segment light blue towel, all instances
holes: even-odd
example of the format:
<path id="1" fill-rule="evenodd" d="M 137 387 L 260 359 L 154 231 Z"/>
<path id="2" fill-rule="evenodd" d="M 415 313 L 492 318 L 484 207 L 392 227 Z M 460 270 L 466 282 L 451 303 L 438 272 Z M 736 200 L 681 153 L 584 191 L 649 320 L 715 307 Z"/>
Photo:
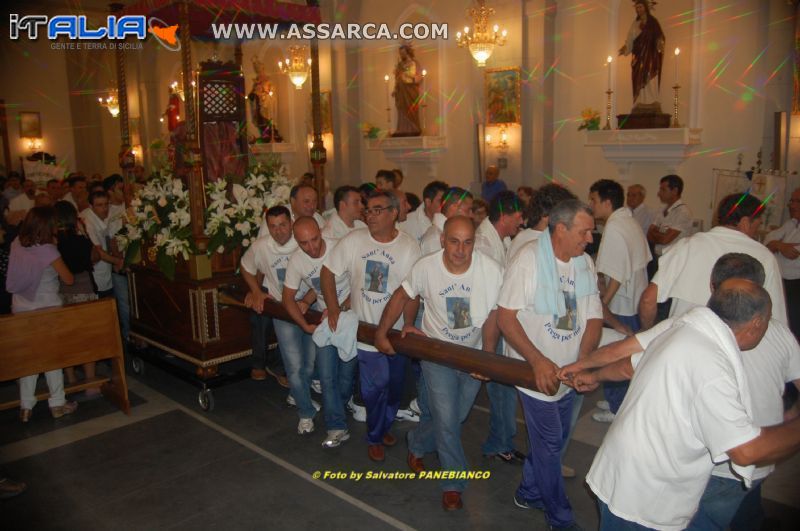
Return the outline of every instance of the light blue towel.
<path id="1" fill-rule="evenodd" d="M 566 307 L 560 284 L 559 275 L 549 230 L 544 230 L 538 239 L 536 257 L 536 291 L 534 297 L 534 311 L 540 315 L 554 315 L 561 318 L 566 314 Z M 575 300 L 598 292 L 597 282 L 588 265 L 586 254 L 572 258 L 575 274 Z"/>
<path id="2" fill-rule="evenodd" d="M 315 344 L 320 347 L 331 345 L 335 346 L 342 361 L 346 362 L 356 357 L 357 353 L 357 333 L 359 321 L 355 311 L 349 310 L 340 313 L 337 325 L 336 331 L 332 332 L 328 324 L 328 320 L 324 319 L 317 327 L 313 333 L 312 338 Z"/>

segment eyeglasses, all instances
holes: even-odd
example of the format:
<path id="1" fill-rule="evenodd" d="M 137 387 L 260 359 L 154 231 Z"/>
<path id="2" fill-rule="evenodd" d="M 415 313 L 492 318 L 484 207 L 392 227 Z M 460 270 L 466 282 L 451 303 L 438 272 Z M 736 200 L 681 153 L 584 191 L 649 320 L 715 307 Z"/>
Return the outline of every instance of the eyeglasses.
<path id="1" fill-rule="evenodd" d="M 379 207 L 375 207 L 367 208 L 364 211 L 365 216 L 378 215 L 382 214 L 384 211 L 393 209 L 393 206 L 383 206 Z"/>

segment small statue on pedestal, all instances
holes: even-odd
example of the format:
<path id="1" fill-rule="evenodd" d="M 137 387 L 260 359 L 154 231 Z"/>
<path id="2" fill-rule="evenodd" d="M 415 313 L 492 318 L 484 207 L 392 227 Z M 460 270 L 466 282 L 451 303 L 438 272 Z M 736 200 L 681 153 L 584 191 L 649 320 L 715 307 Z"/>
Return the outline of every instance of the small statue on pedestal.
<path id="1" fill-rule="evenodd" d="M 633 0 L 637 16 L 630 27 L 625 44 L 619 50 L 619 55 L 624 56 L 632 54 L 631 69 L 633 96 L 633 108 L 630 115 L 619 115 L 620 128 L 657 128 L 670 126 L 670 115 L 662 113 L 661 106 L 659 101 L 661 76 L 664 56 L 665 36 L 658 21 L 651 13 L 656 2 L 649 0 Z"/>
<path id="2" fill-rule="evenodd" d="M 276 91 L 267 74 L 263 63 L 256 58 L 252 61 L 256 74 L 253 87 L 248 97 L 251 104 L 251 115 L 253 123 L 258 130 L 259 134 L 256 140 L 258 142 L 282 142 L 282 138 L 275 124 L 275 115 L 277 110 L 276 99 Z"/>
<path id="3" fill-rule="evenodd" d="M 420 136 L 422 132 L 420 121 L 420 89 L 423 77 L 421 68 L 414 56 L 414 51 L 410 44 L 402 44 L 399 49 L 399 59 L 394 69 L 395 85 L 393 94 L 398 117 L 396 131 L 391 135 L 397 137 Z"/>

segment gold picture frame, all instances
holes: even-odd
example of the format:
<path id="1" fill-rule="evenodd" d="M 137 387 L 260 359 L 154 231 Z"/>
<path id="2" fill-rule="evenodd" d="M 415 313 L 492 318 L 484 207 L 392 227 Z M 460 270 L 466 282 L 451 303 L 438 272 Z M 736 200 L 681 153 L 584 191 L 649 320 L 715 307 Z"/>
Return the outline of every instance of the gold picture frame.
<path id="1" fill-rule="evenodd" d="M 520 124 L 521 120 L 520 104 L 521 100 L 521 67 L 506 67 L 504 68 L 491 68 L 485 70 L 485 91 L 486 125 L 493 126 L 515 124 Z"/>
<path id="2" fill-rule="evenodd" d="M 41 120 L 39 112 L 27 112 L 23 111 L 18 113 L 20 132 L 20 138 L 42 138 L 41 127 Z"/>

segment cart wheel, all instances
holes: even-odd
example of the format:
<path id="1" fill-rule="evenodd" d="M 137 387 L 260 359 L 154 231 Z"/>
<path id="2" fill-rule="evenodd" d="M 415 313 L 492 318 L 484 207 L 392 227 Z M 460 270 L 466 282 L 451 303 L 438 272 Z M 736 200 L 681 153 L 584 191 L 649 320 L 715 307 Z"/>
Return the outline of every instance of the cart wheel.
<path id="1" fill-rule="evenodd" d="M 141 358 L 137 356 L 133 356 L 131 360 L 131 367 L 134 373 L 138 375 L 143 375 L 145 371 L 145 367 L 144 362 Z"/>
<path id="2" fill-rule="evenodd" d="M 213 410 L 215 404 L 213 395 L 211 389 L 204 389 L 198 393 L 198 402 L 201 408 L 202 409 L 207 412 Z"/>

